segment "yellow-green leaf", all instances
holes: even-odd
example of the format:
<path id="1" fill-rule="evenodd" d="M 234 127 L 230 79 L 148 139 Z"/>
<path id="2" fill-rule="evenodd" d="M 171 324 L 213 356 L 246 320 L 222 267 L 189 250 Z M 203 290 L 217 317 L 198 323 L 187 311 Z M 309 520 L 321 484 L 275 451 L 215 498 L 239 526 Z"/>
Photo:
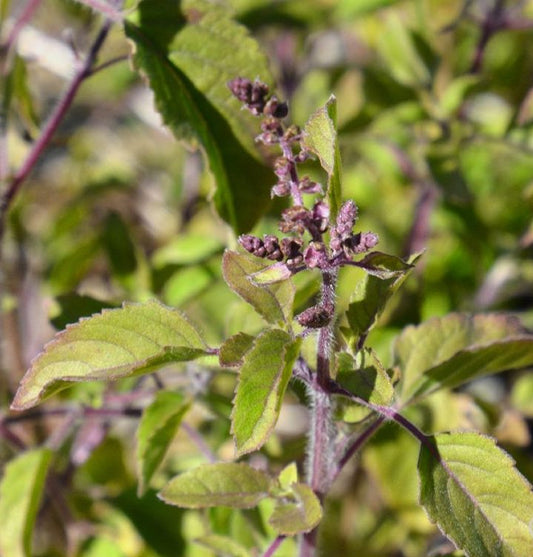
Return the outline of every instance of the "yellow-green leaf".
<path id="1" fill-rule="evenodd" d="M 222 506 L 237 508 L 250 508 L 256 506 L 259 501 L 268 495 L 271 483 L 270 478 L 263 472 L 242 463 L 218 463 L 203 465 L 188 471 L 172 479 L 159 494 L 160 498 L 169 504 L 187 508 L 204 508 Z"/>
<path id="2" fill-rule="evenodd" d="M 287 496 L 278 502 L 269 520 L 269 523 L 279 535 L 285 535 L 290 536 L 311 531 L 318 525 L 322 517 L 322 508 L 320 502 L 310 486 L 300 483 L 296 483 L 291 486 L 292 500 L 287 500 Z"/>
<path id="3" fill-rule="evenodd" d="M 200 335 L 182 314 L 155 301 L 142 304 L 129 304 L 117 309 L 107 310 L 69 326 L 52 340 L 32 363 L 31 367 L 22 380 L 12 404 L 12 409 L 21 410 L 30 408 L 65 387 L 72 381 L 109 380 L 148 373 L 165 364 L 192 360 L 206 353 L 207 348 Z"/>

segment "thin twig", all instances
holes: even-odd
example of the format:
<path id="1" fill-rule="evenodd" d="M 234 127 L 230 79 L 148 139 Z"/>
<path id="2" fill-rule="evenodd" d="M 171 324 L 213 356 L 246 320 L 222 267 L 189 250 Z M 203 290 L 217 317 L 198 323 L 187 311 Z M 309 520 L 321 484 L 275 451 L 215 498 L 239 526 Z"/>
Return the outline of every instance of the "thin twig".
<path id="1" fill-rule="evenodd" d="M 487 45 L 494 34 L 505 28 L 505 19 L 504 14 L 505 0 L 495 0 L 493 8 L 489 10 L 482 24 L 481 34 L 476 47 L 474 57 L 468 73 L 474 74 L 479 73 L 482 67 Z"/>
<path id="2" fill-rule="evenodd" d="M 277 537 L 274 540 L 264 553 L 262 557 L 272 557 L 279 547 L 284 540 L 286 536 L 281 535 Z"/>
<path id="3" fill-rule="evenodd" d="M 217 457 L 205 442 L 197 430 L 187 423 L 186 422 L 182 422 L 181 426 L 190 438 L 196 445 L 200 451 L 206 458 L 209 462 L 214 463 L 218 461 Z"/>
<path id="4" fill-rule="evenodd" d="M 104 15 L 108 19 L 114 22 L 120 22 L 124 19 L 124 15 L 119 11 L 115 8 L 104 1 L 96 0 L 76 0 L 79 2 Z"/>
<path id="5" fill-rule="evenodd" d="M 83 81 L 89 76 L 98 54 L 109 32 L 112 23 L 110 20 L 106 20 L 98 34 L 83 64 L 74 75 L 73 79 L 63 97 L 57 105 L 27 157 L 20 168 L 16 173 L 0 200 L 0 245 L 3 239 L 7 213 L 14 199 L 44 150 L 50 142 L 52 137 L 62 121 L 67 111 L 70 107 Z"/>
<path id="6" fill-rule="evenodd" d="M 42 0 L 29 0 L 24 9 L 14 24 L 5 42 L 2 46 L 6 51 L 10 49 L 17 39 L 18 35 L 23 27 L 31 20 L 35 11 L 38 7 Z"/>

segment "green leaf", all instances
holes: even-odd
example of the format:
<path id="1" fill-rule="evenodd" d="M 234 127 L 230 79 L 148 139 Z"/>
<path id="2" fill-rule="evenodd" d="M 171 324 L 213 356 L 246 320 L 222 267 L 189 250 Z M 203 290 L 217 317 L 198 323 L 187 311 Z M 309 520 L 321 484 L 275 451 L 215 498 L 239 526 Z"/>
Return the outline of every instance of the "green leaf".
<path id="1" fill-rule="evenodd" d="M 380 54 L 384 59 L 391 73 L 397 81 L 405 85 L 415 87 L 425 87 L 429 85 L 431 80 L 431 73 L 417 47 L 418 46 L 413 35 L 405 24 L 396 13 L 392 13 L 388 18 L 380 36 L 380 40 L 378 46 Z"/>
<path id="2" fill-rule="evenodd" d="M 290 281 L 283 281 L 278 283 L 259 286 L 253 283 L 249 276 L 265 268 L 264 263 L 251 256 L 230 251 L 225 251 L 223 258 L 222 267 L 224 279 L 231 289 L 247 302 L 253 306 L 258 313 L 268 322 L 274 324 L 286 322 L 290 318 L 294 296 L 294 287 Z"/>
<path id="3" fill-rule="evenodd" d="M 271 170 L 257 160 L 252 141 L 252 117 L 240 109 L 239 102 L 233 98 L 226 83 L 239 75 L 253 80 L 258 76 L 265 82 L 272 82 L 266 58 L 261 52 L 257 43 L 243 26 L 231 19 L 230 12 L 223 4 L 198 0 L 179 2 L 172 0 L 144 0 L 125 24 L 126 35 L 134 42 L 134 65 L 146 76 L 155 95 L 155 103 L 164 120 L 178 139 L 201 142 L 216 182 L 215 205 L 222 218 L 231 225 L 236 233 L 246 232 L 252 227 L 268 206 L 271 186 L 275 180 Z"/>
<path id="4" fill-rule="evenodd" d="M 160 268 L 170 264 L 179 265 L 190 265 L 205 260 L 214 254 L 222 248 L 222 244 L 219 238 L 210 235 L 190 234 L 181 234 L 175 238 L 170 242 L 156 251 L 153 256 L 152 262 L 156 268 Z"/>
<path id="5" fill-rule="evenodd" d="M 269 523 L 279 535 L 285 535 L 290 536 L 311 531 L 318 525 L 322 517 L 322 510 L 320 502 L 310 486 L 300 483 L 296 483 L 291 486 L 291 493 L 293 501 L 287 501 L 286 497 L 278 502 L 269 520 Z"/>
<path id="6" fill-rule="evenodd" d="M 32 556 L 31 547 L 32 533 L 44 486 L 46 476 L 52 454 L 49 449 L 36 449 L 24 453 L 14 459 L 6 465 L 0 488 L 0 553 L 5 557 L 28 557 Z"/>
<path id="7" fill-rule="evenodd" d="M 279 483 L 282 489 L 289 489 L 291 485 L 298 482 L 298 471 L 297 466 L 295 462 L 291 462 L 279 473 L 278 478 Z"/>
<path id="8" fill-rule="evenodd" d="M 357 266 L 364 269 L 366 272 L 383 280 L 401 276 L 412 269 L 413 265 L 397 257 L 376 251 L 368 254 L 362 259 L 356 262 Z"/>
<path id="9" fill-rule="evenodd" d="M 145 491 L 158 467 L 161 463 L 171 444 L 184 416 L 190 407 L 190 402 L 184 400 L 183 394 L 168 391 L 158 393 L 155 399 L 144 411 L 137 430 L 137 464 L 139 481 L 138 486 L 138 495 L 142 496 Z"/>
<path id="10" fill-rule="evenodd" d="M 511 394 L 511 400 L 514 407 L 531 419 L 533 416 L 533 374 L 529 373 L 519 378 L 513 386 Z"/>
<path id="11" fill-rule="evenodd" d="M 68 327 L 57 335 L 34 361 L 22 380 L 11 407 L 17 411 L 29 408 L 67 386 L 69 382 L 96 380 L 110 380 L 149 373 L 165 364 L 192 360 L 206 353 L 207 347 L 196 330 L 181 313 L 166 307 L 154 301 L 143 304 L 129 304 L 117 309 L 107 310 Z"/>
<path id="12" fill-rule="evenodd" d="M 244 355 L 247 353 L 254 343 L 255 337 L 242 332 L 240 332 L 230 337 L 220 346 L 219 353 L 219 362 L 222 367 L 236 367 L 242 365 Z"/>
<path id="13" fill-rule="evenodd" d="M 237 508 L 250 508 L 256 506 L 259 501 L 267 496 L 271 485 L 271 480 L 266 474 L 243 463 L 217 463 L 215 464 L 206 464 L 186 472 L 174 478 L 164 487 L 159 496 L 165 503 L 187 508 L 204 508 L 222 506 Z"/>
<path id="14" fill-rule="evenodd" d="M 453 388 L 477 377 L 510 369 L 522 368 L 533 364 L 533 335 L 528 335 L 515 317 L 498 314 L 472 315 L 455 313 L 441 318 L 430 319 L 418 326 L 407 327 L 394 343 L 393 350 L 394 363 L 402 370 L 402 380 L 401 395 L 403 400 L 410 401 L 441 388 Z"/>
<path id="15" fill-rule="evenodd" d="M 495 557 L 504 556 L 527 557 L 533 554 L 533 536 L 531 530 L 533 515 L 533 495 L 531 487 L 516 469 L 510 456 L 497 447 L 492 439 L 473 433 L 447 433 L 428 438 L 428 443 L 421 446 L 418 467 L 420 478 L 420 501 L 430 517 L 449 538 L 469 555 L 477 557 Z"/>
<path id="16" fill-rule="evenodd" d="M 215 534 L 212 534 L 203 536 L 194 540 L 195 543 L 204 547 L 212 551 L 217 555 L 224 557 L 249 557 L 250 554 L 247 548 L 246 548 L 229 537 Z"/>
<path id="17" fill-rule="evenodd" d="M 292 373 L 292 368 L 299 351 L 301 340 L 293 341 L 292 337 L 287 333 L 278 329 L 272 329 L 264 332 L 257 337 L 251 350 L 246 353 L 239 377 L 232 414 L 232 432 L 234 436 L 237 453 L 239 455 L 259 449 L 268 438 L 274 427 L 278 418 L 284 393 Z"/>
<path id="18" fill-rule="evenodd" d="M 102 242 L 106 251 L 112 271 L 120 277 L 126 276 L 134 273 L 137 268 L 137 260 L 135 246 L 128 228 L 126 224 L 117 212 L 111 212 L 105 220 L 102 235 Z"/>
<path id="19" fill-rule="evenodd" d="M 310 118 L 304 127 L 303 134 L 304 138 L 303 143 L 306 148 L 313 153 L 318 156 L 322 167 L 326 172 L 328 176 L 328 199 L 333 219 L 337 214 L 342 201 L 341 196 L 341 160 L 337 134 L 337 111 L 336 98 L 332 94 L 325 105 L 325 106 L 315 112 Z"/>
<path id="20" fill-rule="evenodd" d="M 366 401 L 381 405 L 385 405 L 391 402 L 393 395 L 393 387 L 389 376 L 373 350 L 366 348 L 357 354 L 355 358 L 348 353 L 344 352 L 337 353 L 337 381 L 347 390 Z"/>
<path id="21" fill-rule="evenodd" d="M 410 273 L 416 262 L 419 258 L 421 254 L 415 254 L 408 262 L 409 267 L 405 268 L 396 275 L 386 278 L 380 278 L 366 272 L 361 279 L 356 285 L 346 315 L 352 332 L 356 338 L 366 335 L 375 325 L 390 299 L 403 283 Z M 389 265 L 395 265 L 397 270 L 407 265 L 401 259 L 399 264 L 395 257 L 393 260 L 389 260 Z"/>
<path id="22" fill-rule="evenodd" d="M 257 286 L 267 285 L 287 280 L 291 277 L 292 273 L 285 263 L 279 262 L 250 275 L 250 280 Z"/>

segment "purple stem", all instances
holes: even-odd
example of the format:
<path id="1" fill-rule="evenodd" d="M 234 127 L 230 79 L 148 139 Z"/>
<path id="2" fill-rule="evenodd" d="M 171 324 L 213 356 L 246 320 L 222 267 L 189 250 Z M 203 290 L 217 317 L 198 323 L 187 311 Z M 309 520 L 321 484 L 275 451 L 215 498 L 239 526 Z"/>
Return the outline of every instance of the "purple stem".
<path id="1" fill-rule="evenodd" d="M 504 14 L 505 0 L 495 0 L 493 8 L 488 12 L 482 24 L 481 36 L 480 37 L 475 52 L 473 61 L 469 70 L 469 74 L 475 74 L 481 71 L 484 57 L 487 45 L 494 34 L 504 28 L 506 25 Z"/>
<path id="2" fill-rule="evenodd" d="M 15 42 L 21 30 L 31 19 L 35 11 L 38 7 L 42 0 L 29 0 L 24 9 L 10 31 L 8 37 L 3 46 L 6 50 L 10 49 Z"/>
<path id="3" fill-rule="evenodd" d="M 197 430 L 185 422 L 181 422 L 181 426 L 190 438 L 196 445 L 200 451 L 206 458 L 210 463 L 214 463 L 218 461 L 217 457 L 205 442 L 201 435 L 199 434 Z"/>
<path id="4" fill-rule="evenodd" d="M 332 449 L 331 397 L 328 387 L 331 381 L 330 374 L 330 361 L 334 335 L 333 337 L 334 319 L 327 326 L 320 329 L 317 345 L 317 369 L 309 385 L 312 399 L 311 408 L 311 433 L 308 450 L 310 455 L 307 472 L 307 481 L 321 501 L 329 487 L 331 475 L 329 468 Z M 327 307 L 335 308 L 335 293 L 338 269 L 322 272 L 321 304 Z M 317 528 L 302 536 L 300 548 L 300 557 L 310 557 L 315 554 L 317 532 Z"/>
<path id="5" fill-rule="evenodd" d="M 83 65 L 79 68 L 63 97 L 57 105 L 27 157 L 20 168 L 16 173 L 0 200 L 0 244 L 5 231 L 5 224 L 7 212 L 12 202 L 43 152 L 48 145 L 75 97 L 79 88 L 83 82 L 90 74 L 98 53 L 109 32 L 112 23 L 110 20 L 106 20 L 96 38 Z"/>
<path id="6" fill-rule="evenodd" d="M 282 535 L 281 535 L 277 537 L 276 537 L 269 547 L 267 549 L 263 555 L 263 557 L 271 557 L 277 550 L 286 537 Z"/>
<path id="7" fill-rule="evenodd" d="M 113 7 L 109 5 L 106 1 L 94 0 L 76 0 L 83 4 L 104 15 L 106 18 L 115 22 L 121 22 L 124 18 L 123 14 L 119 11 Z"/>

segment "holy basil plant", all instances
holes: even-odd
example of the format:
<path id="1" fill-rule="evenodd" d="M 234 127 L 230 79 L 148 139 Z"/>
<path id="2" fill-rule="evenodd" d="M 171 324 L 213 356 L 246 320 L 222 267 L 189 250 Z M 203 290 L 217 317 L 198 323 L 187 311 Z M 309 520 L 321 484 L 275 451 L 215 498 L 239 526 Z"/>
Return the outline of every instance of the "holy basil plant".
<path id="1" fill-rule="evenodd" d="M 128 13 L 113 8 L 114 2 L 82 1 L 122 25 L 132 50 L 132 67 L 147 81 L 162 119 L 176 138 L 200 147 L 213 185 L 213 208 L 234 235 L 224 252 L 218 239 L 179 238 L 180 257 L 170 249 L 156 252 L 153 265 L 198 263 L 197 271 L 178 284 L 182 289 L 213 284 L 216 277 L 244 311 L 236 329 L 219 341 L 202 327 L 215 316 L 204 310 L 205 323 L 142 293 L 140 303 L 126 302 L 119 307 L 98 306 L 65 327 L 41 350 L 19 384 L 10 409 L 38 417 L 36 406 L 46 401 L 52 418 L 57 400 L 67 401 L 68 417 L 58 449 L 52 438 L 31 450 L 23 451 L 6 465 L 0 485 L 0 555 L 7 557 L 32 556 L 32 535 L 41 504 L 62 480 L 72 477 L 76 463 L 83 463 L 81 477 L 99 478 L 102 472 L 76 444 L 74 429 L 87 427 L 85 444 L 104 461 L 106 490 L 74 491 L 71 501 L 58 500 L 60 512 L 71 507 L 102 518 L 105 536 L 79 550 L 82 557 L 125 554 L 112 544 L 112 537 L 124 539 L 130 555 L 314 556 L 327 553 L 338 532 L 336 508 L 340 496 L 359 490 L 375 491 L 390 510 L 373 523 L 374 503 L 359 506 L 344 529 L 373 539 L 373 556 L 389 554 L 379 528 L 385 523 L 406 544 L 405 555 L 411 557 L 421 546 L 410 546 L 404 533 L 408 528 L 415 538 L 435 542 L 431 555 L 467 555 L 471 557 L 530 557 L 533 553 L 533 492 L 522 473 L 530 464 L 516 461 L 491 437 L 479 431 L 474 410 L 467 409 L 473 427 L 454 427 L 462 392 L 474 379 L 533 366 L 533 335 L 516 317 L 503 313 L 448 313 L 380 336 L 380 321 L 396 310 L 397 292 L 416 276 L 426 254 L 413 248 L 405 258 L 387 252 L 375 231 L 361 228 L 358 199 L 351 199 L 343 177 L 335 95 L 313 113 L 302 128 L 289 123 L 289 104 L 275 95 L 267 60 L 256 41 L 223 2 L 141 0 Z M 425 111 L 435 102 L 427 86 L 432 77 L 417 49 L 431 57 L 422 37 L 407 33 L 399 21 L 391 20 L 381 47 L 384 61 L 394 60 L 404 117 L 410 118 L 411 87 L 421 87 Z M 97 53 L 109 30 L 108 21 L 32 156 L 27 172 L 51 137 L 83 79 L 91 74 Z M 124 416 L 136 425 L 120 430 L 123 437 L 135 436 L 135 451 L 126 456 L 110 430 Z M 295 407 L 304 424 L 284 445 L 278 431 Z M 126 233 L 119 214 L 106 220 L 107 246 Z M 472 81 L 471 75 L 445 98 L 450 114 Z M 531 382 L 524 382 L 515 399 L 530 411 Z M 115 489 L 127 477 L 131 459 L 136 469 L 135 487 Z M 387 96 L 388 80 L 376 72 L 376 96 Z M 28 173 L 20 171 L 4 204 L 6 208 Z M 341 1 L 338 16 L 369 10 Z M 496 421 L 494 406 L 479 400 L 484 419 Z M 17 441 L 7 420 L 1 417 L 1 436 Z M 185 433 L 196 452 L 184 452 L 179 435 Z M 448 135 L 455 133 L 441 112 L 438 122 Z M 135 262 L 136 248 L 130 242 L 124 258 Z M 124 281 L 130 267 L 114 259 Z M 106 423 L 91 430 L 94 420 L 104 415 Z M 270 211 L 278 222 L 260 221 Z M 391 2 L 365 2 L 381 6 Z"/>
<path id="2" fill-rule="evenodd" d="M 418 461 L 408 472 L 419 481 L 419 501 L 429 517 L 456 546 L 472 557 L 533 555 L 533 493 L 511 458 L 491 438 L 475 432 L 444 431 L 427 435 L 410 416 L 434 393 L 459 386 L 484 375 L 533 365 L 533 337 L 515 318 L 501 314 L 452 314 L 407 327 L 392 341 L 392 364 L 387 368 L 366 342 L 394 293 L 412 271 L 420 255 L 405 260 L 377 251 L 378 237 L 371 231 L 357 231 L 358 209 L 353 199 L 343 200 L 339 148 L 337 143 L 334 96 L 311 117 L 304 129 L 283 125 L 289 109 L 262 81 L 238 77 L 228 82 L 229 89 L 262 124 L 258 141 L 280 150 L 273 164 L 277 178 L 270 195 L 289 200 L 279 222 L 280 235 L 240 235 L 238 250 L 225 250 L 221 267 L 226 284 L 263 319 L 263 328 L 256 335 L 244 330 L 211 347 L 185 315 L 156 301 L 108 309 L 67 327 L 48 344 L 23 378 L 11 408 L 25 411 L 77 381 L 108 381 L 150 374 L 169 365 L 195 361 L 212 375 L 230 370 L 236 379 L 230 419 L 234 450 L 233 460 L 201 462 L 170 479 L 158 495 L 167 504 L 192 509 L 219 507 L 268 509 L 267 523 L 272 540 L 259 542 L 266 555 L 272 555 L 286 538 L 297 538 L 301 557 L 315 555 L 328 494 L 341 471 L 386 422 L 394 422 L 418 444 Z M 143 411 L 137 431 L 138 494 L 146 493 L 184 418 L 194 410 L 194 394 L 164 388 Z M 51 453 L 37 450 L 11 462 L 1 485 L 0 514 L 3 524 L 14 522 L 9 536 L 3 536 L 2 549 L 5 555 L 14 555 L 15 547 L 27 543 Z M 310 411 L 305 464 L 291 463 L 276 473 L 267 466 L 257 467 L 251 457 L 270 441 L 291 384 Z M 318 276 L 319 291 L 296 316 L 294 276 L 307 273 Z M 248 551 L 238 541 L 212 532 L 197 540 L 219 554 L 244 555 Z M 337 307 L 338 275 L 349 267 L 362 270 L 347 307 Z M 324 185 L 300 173 L 300 165 L 316 156 L 328 179 Z M 150 44 L 131 23 L 129 33 L 138 43 L 138 56 L 153 56 Z M 179 74 L 172 67 L 161 74 Z"/>

